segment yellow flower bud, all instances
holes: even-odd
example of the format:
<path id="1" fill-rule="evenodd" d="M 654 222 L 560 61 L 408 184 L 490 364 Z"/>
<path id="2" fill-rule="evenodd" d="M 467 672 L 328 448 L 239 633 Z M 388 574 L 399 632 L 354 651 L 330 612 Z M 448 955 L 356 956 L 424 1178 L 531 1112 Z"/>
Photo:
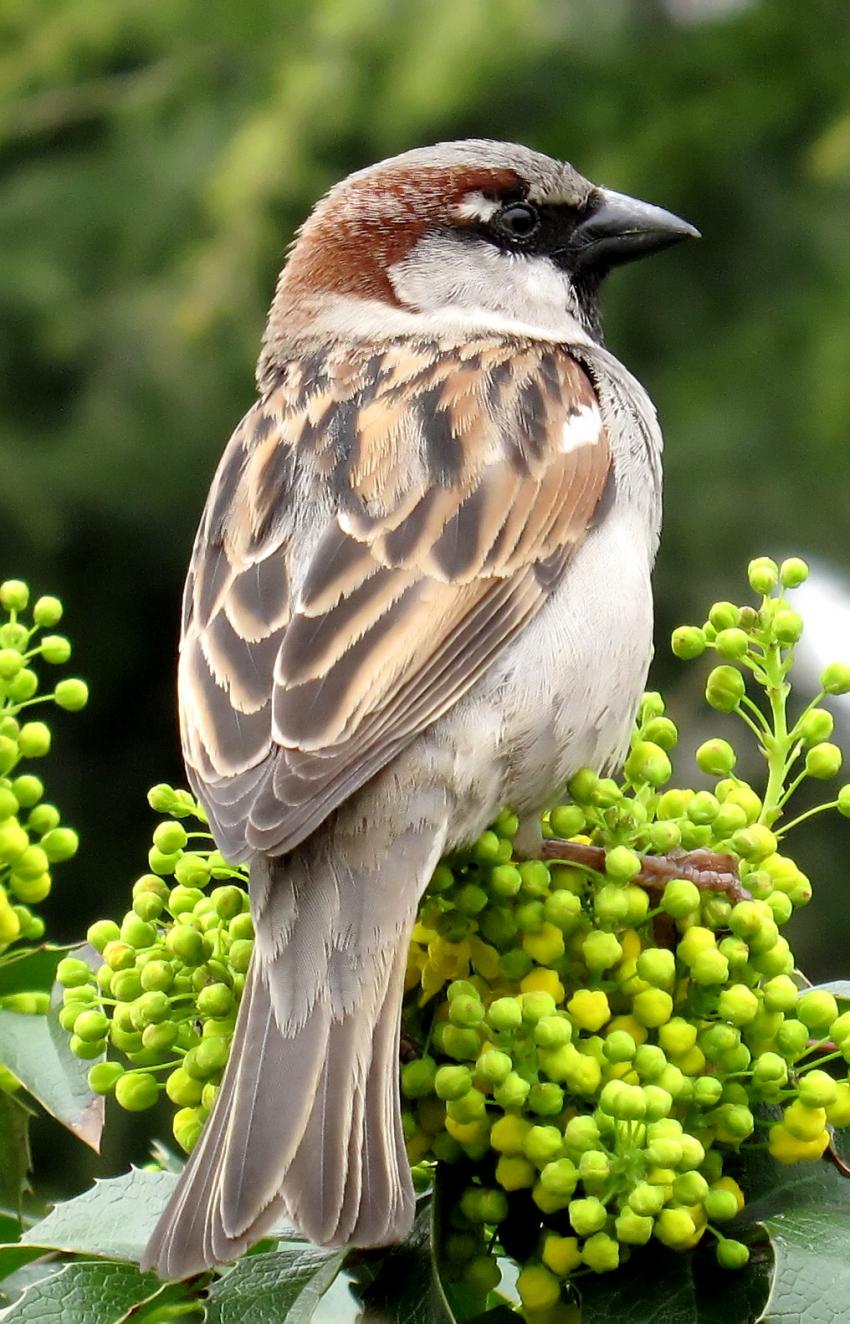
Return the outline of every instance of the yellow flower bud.
<path id="1" fill-rule="evenodd" d="M 503 1154 L 510 1155 L 518 1155 L 524 1152 L 523 1143 L 533 1124 L 524 1118 L 507 1113 L 493 1124 L 490 1134 L 490 1142 L 493 1149 Z"/>
<path id="2" fill-rule="evenodd" d="M 578 989 L 567 1005 L 567 1009 L 575 1023 L 581 1028 L 595 1033 L 610 1020 L 611 1012 L 606 994 L 600 990 Z"/>
<path id="3" fill-rule="evenodd" d="M 608 1023 L 605 1030 L 606 1036 L 616 1031 L 624 1031 L 632 1037 L 637 1045 L 645 1043 L 648 1037 L 648 1030 L 631 1015 L 623 1014 L 612 1018 Z"/>
<path id="4" fill-rule="evenodd" d="M 807 1107 L 798 1100 L 794 1100 L 784 1111 L 782 1122 L 785 1128 L 791 1135 L 800 1140 L 809 1141 L 816 1139 L 820 1134 L 826 1123 L 826 1113 L 823 1107 Z"/>
<path id="5" fill-rule="evenodd" d="M 445 979 L 465 978 L 469 974 L 470 943 L 465 939 L 457 943 L 453 943 L 438 936 L 429 944 L 428 951 L 431 964 L 443 973 Z"/>
<path id="6" fill-rule="evenodd" d="M 805 1161 L 815 1161 L 820 1159 L 829 1142 L 829 1134 L 826 1129 L 809 1139 L 801 1139 L 794 1135 L 781 1123 L 777 1123 L 770 1129 L 768 1149 L 772 1156 L 782 1163 L 789 1164 Z"/>
<path id="7" fill-rule="evenodd" d="M 520 989 L 522 993 L 539 992 L 545 992 L 550 994 L 558 1004 L 562 1003 L 565 995 L 564 987 L 555 971 L 550 969 L 536 968 L 528 973 L 520 982 Z"/>
<path id="8" fill-rule="evenodd" d="M 640 936 L 635 929 L 629 929 L 620 935 L 620 941 L 623 948 L 623 961 L 636 961 L 642 950 L 642 945 Z"/>
<path id="9" fill-rule="evenodd" d="M 680 1250 L 688 1248 L 692 1244 L 697 1230 L 693 1217 L 688 1209 L 681 1207 L 677 1208 L 664 1208 L 657 1218 L 654 1231 L 655 1237 L 668 1247 Z"/>
<path id="10" fill-rule="evenodd" d="M 544 1266 L 531 1264 L 525 1267 L 517 1277 L 516 1285 L 523 1307 L 530 1311 L 538 1311 L 547 1309 L 555 1305 L 560 1298 L 561 1292 L 558 1278 Z"/>
<path id="11" fill-rule="evenodd" d="M 486 1119 L 478 1119 L 468 1122 L 459 1122 L 448 1115 L 445 1119 L 445 1129 L 449 1135 L 459 1143 L 464 1145 L 487 1140 L 489 1128 Z"/>
<path id="12" fill-rule="evenodd" d="M 497 1183 L 505 1190 L 512 1191 L 533 1187 L 537 1178 L 537 1171 L 533 1163 L 524 1157 L 517 1155 L 503 1155 L 497 1162 L 495 1173 Z"/>
<path id="13" fill-rule="evenodd" d="M 581 1264 L 582 1258 L 577 1237 L 562 1237 L 555 1234 L 549 1234 L 545 1237 L 542 1253 L 543 1263 L 560 1277 L 565 1278 Z"/>
<path id="14" fill-rule="evenodd" d="M 564 955 L 565 947 L 563 932 L 549 921 L 545 921 L 540 929 L 534 933 L 525 933 L 522 940 L 523 950 L 534 960 L 542 965 L 547 965 L 557 960 Z"/>
<path id="15" fill-rule="evenodd" d="M 497 949 L 476 936 L 472 936 L 469 941 L 471 960 L 473 968 L 479 976 L 488 981 L 493 981 L 498 978 L 500 971 L 499 965 L 500 954 Z"/>

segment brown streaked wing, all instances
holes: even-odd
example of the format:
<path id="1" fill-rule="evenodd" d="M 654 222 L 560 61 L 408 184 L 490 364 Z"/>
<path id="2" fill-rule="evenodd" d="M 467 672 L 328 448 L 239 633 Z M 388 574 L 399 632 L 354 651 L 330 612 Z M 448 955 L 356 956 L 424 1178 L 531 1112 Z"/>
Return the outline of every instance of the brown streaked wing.
<path id="1" fill-rule="evenodd" d="M 358 354 L 325 348 L 284 370 L 277 387 L 239 426 L 221 463 L 200 529 L 187 588 L 180 672 L 181 725 L 189 775 L 208 810 L 223 849 L 236 859 L 258 850 L 279 854 L 293 848 L 338 805 L 464 694 L 509 641 L 540 608 L 587 529 L 608 478 L 610 454 L 593 388 L 583 369 L 564 350 L 537 342 L 481 339 L 448 353 L 429 341 L 392 344 Z M 305 509 L 327 525 L 306 565 L 296 555 Z"/>

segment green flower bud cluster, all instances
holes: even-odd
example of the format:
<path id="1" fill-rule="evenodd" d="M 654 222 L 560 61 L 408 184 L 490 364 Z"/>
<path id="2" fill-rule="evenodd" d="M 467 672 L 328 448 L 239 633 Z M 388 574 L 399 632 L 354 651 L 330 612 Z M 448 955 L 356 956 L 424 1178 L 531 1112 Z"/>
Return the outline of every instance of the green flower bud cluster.
<path id="1" fill-rule="evenodd" d="M 70 1036 L 71 1051 L 92 1063 L 88 1081 L 94 1092 L 114 1096 L 120 1106 L 133 1112 L 148 1109 L 164 1094 L 177 1107 L 173 1120 L 173 1137 L 187 1153 L 194 1147 L 213 1101 L 225 1064 L 254 942 L 244 871 L 229 866 L 215 848 L 203 810 L 188 792 L 160 784 L 149 792 L 150 806 L 169 816 L 155 828 L 148 858 L 149 869 L 132 887 L 132 906 L 119 923 L 105 918 L 91 925 L 86 937 L 102 958 L 95 970 L 73 955 L 60 962 L 56 976 L 64 989 L 60 1023 Z"/>
<path id="2" fill-rule="evenodd" d="M 706 679 L 706 699 L 710 706 L 720 713 L 736 713 L 764 745 L 764 735 L 769 736 L 767 793 L 758 819 L 770 827 L 780 814 L 789 793 L 805 779 L 828 780 L 839 774 L 843 760 L 841 751 L 830 739 L 834 724 L 832 714 L 820 704 L 826 697 L 850 693 L 850 664 L 833 662 L 822 670 L 820 693 L 808 704 L 793 723 L 787 720 L 786 707 L 790 692 L 789 675 L 793 665 L 795 647 L 803 633 L 803 621 L 784 595 L 806 581 L 809 567 L 797 557 L 778 563 L 767 557 L 758 557 L 748 564 L 749 585 L 762 599 L 756 606 L 719 602 L 713 605 L 703 626 L 681 626 L 672 633 L 672 652 L 685 661 L 712 650 L 722 659 Z M 715 739 L 700 747 L 696 758 L 702 772 L 723 777 L 731 775 L 737 758 L 729 742 Z M 850 785 L 818 810 L 837 807 L 850 816 Z M 760 707 L 747 692 L 745 672 L 770 702 Z"/>
<path id="3" fill-rule="evenodd" d="M 84 681 L 64 678 L 43 693 L 40 667 L 66 664 L 72 651 L 68 639 L 54 632 L 64 612 L 60 600 L 46 595 L 31 603 L 28 585 L 19 579 L 0 582 L 0 954 L 16 941 L 35 942 L 44 936 L 44 921 L 31 910 L 51 893 L 53 866 L 71 858 L 78 850 L 77 832 L 62 823 L 59 809 L 44 800 L 45 788 L 41 777 L 29 770 L 29 761 L 43 758 L 51 748 L 51 729 L 45 720 L 31 718 L 29 710 L 40 704 L 51 703 L 70 712 L 83 708 L 89 695 Z"/>
<path id="4" fill-rule="evenodd" d="M 402 1119 L 411 1164 L 451 1164 L 460 1192 L 445 1247 L 452 1273 L 480 1292 L 500 1281 L 499 1254 L 514 1258 L 521 1306 L 530 1317 L 556 1304 L 573 1273 L 611 1271 L 651 1240 L 684 1252 L 709 1236 L 721 1267 L 740 1268 L 750 1252 L 725 1230 L 745 1202 L 734 1176 L 738 1151 L 761 1138 L 781 1163 L 815 1159 L 825 1151 L 831 1127 L 850 1126 L 850 1020 L 825 989 L 800 990 L 784 926 L 811 897 L 810 881 L 784 850 L 788 799 L 800 781 L 832 777 L 840 764 L 825 696 L 850 691 L 850 669 L 834 664 L 824 671 L 820 695 L 791 720 L 789 671 L 802 626 L 782 595 L 805 579 L 804 563 L 760 560 L 749 567 L 757 606 L 715 603 L 704 625 L 676 631 L 673 649 L 681 658 L 720 653 L 705 689 L 710 707 L 756 734 L 767 765 L 763 786 L 739 778 L 735 748 L 726 731 L 700 744 L 695 763 L 708 784 L 684 789 L 674 784 L 672 761 L 680 736 L 658 693 L 643 696 L 621 780 L 581 768 L 569 782 L 568 796 L 540 819 L 547 859 L 523 860 L 515 847 L 520 821 L 507 808 L 478 840 L 441 861 L 419 908 L 406 971 L 405 1039 L 419 1050 L 401 1069 Z M 253 945 L 245 875 L 216 852 L 202 809 L 187 792 L 158 785 L 148 798 L 160 815 L 143 874 L 122 923 L 101 919 L 87 934 L 102 960 L 95 970 L 71 956 L 58 967 L 65 993 L 61 1019 L 77 1055 L 92 1061 L 90 1085 L 132 1111 L 149 1107 L 164 1093 L 176 1107 L 173 1135 L 187 1152 L 197 1141 L 222 1075 Z M 712 888 L 684 861 L 676 878 L 677 852 L 718 851 L 735 865 L 734 888 Z M 849 785 L 824 807 L 833 807 L 850 817 Z"/>
<path id="5" fill-rule="evenodd" d="M 784 850 L 788 796 L 806 778 L 833 775 L 840 761 L 824 696 L 850 681 L 837 664 L 824 672 L 821 694 L 793 721 L 788 717 L 789 671 L 802 626 L 781 595 L 805 579 L 803 562 L 759 559 L 748 574 L 762 601 L 756 608 L 715 603 L 703 628 L 675 632 L 674 650 L 686 658 L 714 648 L 724 661 L 709 677 L 706 700 L 715 711 L 735 713 L 757 734 L 768 767 L 758 790 L 736 775 L 737 751 L 725 736 L 704 741 L 695 758 L 711 789 L 676 788 L 670 759 L 680 737 L 660 695 L 648 692 L 642 700 L 621 782 L 582 768 L 569 783 L 569 800 L 542 816 L 542 836 L 567 843 L 558 859 L 554 840 L 546 861 L 518 859 L 514 847 L 519 821 L 507 810 L 471 847 L 441 861 L 419 909 L 406 976 L 405 1035 L 423 1051 L 402 1068 L 403 1121 L 410 1163 L 452 1163 L 463 1191 L 453 1218 L 449 1260 L 457 1277 L 478 1287 L 498 1280 L 498 1254 L 512 1255 L 520 1267 L 517 1289 L 527 1313 L 554 1306 L 571 1274 L 612 1270 L 650 1240 L 685 1251 L 709 1235 L 722 1268 L 739 1268 L 748 1260 L 748 1248 L 723 1230 L 745 1203 L 733 1174 L 740 1149 L 761 1139 L 781 1163 L 821 1157 L 832 1127 L 850 1126 L 850 1020 L 826 990 L 800 990 L 784 925 L 811 897 L 810 881 Z M 693 876 L 669 877 L 676 852 L 717 851 L 734 863 L 738 892 L 697 886 Z M 828 805 L 850 815 L 850 786 Z M 746 691 L 744 671 L 766 698 L 762 709 Z M 651 856 L 667 856 L 667 870 L 651 871 Z"/>

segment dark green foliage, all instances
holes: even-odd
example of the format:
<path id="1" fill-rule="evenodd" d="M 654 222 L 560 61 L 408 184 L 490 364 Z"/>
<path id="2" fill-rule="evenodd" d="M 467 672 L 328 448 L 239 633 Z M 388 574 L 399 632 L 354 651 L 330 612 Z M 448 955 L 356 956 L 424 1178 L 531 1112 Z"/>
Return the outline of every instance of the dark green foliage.
<path id="1" fill-rule="evenodd" d="M 850 259 L 845 239 L 850 97 L 845 67 L 850 11 L 833 1 L 747 3 L 714 20 L 677 25 L 657 0 L 627 0 L 596 6 L 561 0 L 505 0 L 498 4 L 333 0 L 308 5 L 257 0 L 229 7 L 182 0 L 162 6 L 100 0 L 56 0 L 46 17 L 39 5 L 8 8 L 0 71 L 0 250 L 5 254 L 0 282 L 0 552 L 12 572 L 16 559 L 91 613 L 80 637 L 79 664 L 91 673 L 97 649 L 99 690 L 86 756 L 108 764 L 115 792 L 104 833 L 131 867 L 125 804 L 156 776 L 178 777 L 174 732 L 159 716 L 171 706 L 178 593 L 202 497 L 227 435 L 253 397 L 252 370 L 265 310 L 284 248 L 319 192 L 347 170 L 418 142 L 469 134 L 513 138 L 568 157 L 595 179 L 667 203 L 700 225 L 703 242 L 614 278 L 606 300 L 609 342 L 651 387 L 668 437 L 666 533 L 657 580 L 662 631 L 681 615 L 686 599 L 712 596 L 727 560 L 765 546 L 831 554 L 850 538 L 850 505 L 846 502 Z M 87 922 L 105 880 L 87 876 L 79 905 Z M 125 696 L 122 717 L 128 760 L 110 742 Z M 71 786 L 69 809 L 85 830 L 85 809 Z M 60 750 L 69 784 L 80 766 Z"/>

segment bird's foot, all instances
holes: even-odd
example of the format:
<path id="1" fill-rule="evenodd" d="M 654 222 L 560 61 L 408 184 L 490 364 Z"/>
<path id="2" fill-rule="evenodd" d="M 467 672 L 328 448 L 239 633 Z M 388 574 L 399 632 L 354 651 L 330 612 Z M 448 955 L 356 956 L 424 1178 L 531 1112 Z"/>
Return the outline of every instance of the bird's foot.
<path id="1" fill-rule="evenodd" d="M 686 879 L 703 891 L 725 893 L 732 901 L 749 900 L 751 896 L 739 878 L 736 859 L 730 855 L 705 849 L 697 849 L 690 851 L 674 850 L 662 855 L 641 855 L 642 868 L 630 881 L 649 890 L 662 890 L 665 884 L 672 879 Z M 551 838 L 543 840 L 540 857 L 546 860 L 560 860 L 584 866 L 599 872 L 604 872 L 606 851 L 602 846 Z"/>
<path id="2" fill-rule="evenodd" d="M 539 814 L 533 814 L 521 819 L 517 830 L 513 838 L 513 855 L 516 860 L 534 860 L 542 858 L 543 833 Z"/>

